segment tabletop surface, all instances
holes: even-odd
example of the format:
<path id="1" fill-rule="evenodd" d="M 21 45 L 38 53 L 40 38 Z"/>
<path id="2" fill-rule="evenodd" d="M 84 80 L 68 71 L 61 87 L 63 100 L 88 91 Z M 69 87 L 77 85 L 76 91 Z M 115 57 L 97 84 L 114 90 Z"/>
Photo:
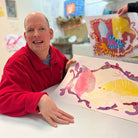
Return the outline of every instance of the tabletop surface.
<path id="1" fill-rule="evenodd" d="M 57 128 L 55 128 L 51 126 L 42 118 L 41 114 L 30 114 L 25 116 L 19 117 L 10 117 L 0 114 L 0 137 L 3 138 L 42 138 L 40 137 L 47 138 L 78 138 L 128 138 L 132 137 L 134 138 L 138 138 L 138 123 L 133 122 L 123 119 L 105 114 L 91 110 L 65 103 L 64 103 L 55 98 L 55 102 L 59 108 L 70 114 L 74 116 L 75 120 L 75 124 L 64 125 L 60 124 L 59 123 Z M 46 90 L 50 97 L 50 93 L 53 92 L 57 85 L 54 86 Z"/>

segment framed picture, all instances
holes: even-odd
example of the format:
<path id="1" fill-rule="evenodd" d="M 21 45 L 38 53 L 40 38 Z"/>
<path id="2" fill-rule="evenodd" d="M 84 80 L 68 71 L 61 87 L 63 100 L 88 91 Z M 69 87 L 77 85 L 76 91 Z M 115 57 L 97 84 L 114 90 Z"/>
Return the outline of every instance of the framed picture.
<path id="1" fill-rule="evenodd" d="M 64 14 L 65 18 L 67 16 L 79 16 L 84 15 L 84 0 L 68 0 L 64 1 Z"/>
<path id="2" fill-rule="evenodd" d="M 7 16 L 10 17 L 12 17 L 16 18 L 17 17 L 16 8 L 16 1 L 14 0 L 6 0 Z"/>

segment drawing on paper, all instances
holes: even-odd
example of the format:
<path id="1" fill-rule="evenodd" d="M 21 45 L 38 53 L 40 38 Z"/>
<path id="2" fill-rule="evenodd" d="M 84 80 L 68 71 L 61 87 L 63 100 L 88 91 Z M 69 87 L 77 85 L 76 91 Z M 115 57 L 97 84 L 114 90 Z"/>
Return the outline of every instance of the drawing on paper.
<path id="1" fill-rule="evenodd" d="M 135 76 L 132 71 L 126 70 L 124 70 L 117 62 L 115 65 L 108 62 L 105 62 L 101 67 L 94 69 L 90 69 L 84 65 L 80 65 L 78 61 L 75 66 L 68 71 L 70 77 L 69 78 L 67 83 L 66 81 L 66 86 L 64 87 L 60 87 L 60 96 L 62 96 L 66 95 L 75 97 L 75 102 L 73 98 L 73 102 L 77 103 L 76 104 L 90 109 L 100 111 L 109 114 L 114 115 L 114 111 L 119 113 L 115 113 L 115 116 L 119 116 L 131 120 L 138 122 L 138 76 Z M 132 116 L 136 117 L 132 119 Z"/>
<path id="2" fill-rule="evenodd" d="M 112 17 L 105 19 L 101 17 L 94 19 L 94 17 L 91 19 L 90 17 L 86 17 L 86 21 L 88 30 L 90 37 L 91 42 L 93 49 L 94 54 L 100 56 L 100 55 L 104 56 L 117 57 L 126 57 L 127 55 L 131 56 L 138 47 L 137 42 L 138 44 L 138 32 L 136 26 L 136 21 L 131 21 L 129 17 L 123 16 L 121 17 Z"/>
<path id="3" fill-rule="evenodd" d="M 16 51 L 20 49 L 21 47 L 25 46 L 26 42 L 24 37 L 23 36 L 23 35 L 9 34 L 5 37 L 5 39 L 6 47 L 8 51 Z"/>

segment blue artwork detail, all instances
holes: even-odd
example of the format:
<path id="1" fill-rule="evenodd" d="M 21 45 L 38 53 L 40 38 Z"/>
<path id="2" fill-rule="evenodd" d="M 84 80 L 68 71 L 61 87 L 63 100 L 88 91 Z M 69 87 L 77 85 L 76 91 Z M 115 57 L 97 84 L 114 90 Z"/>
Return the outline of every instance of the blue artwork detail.
<path id="1" fill-rule="evenodd" d="M 108 47 L 111 49 L 116 49 L 121 47 L 125 47 L 125 46 L 122 42 L 121 40 L 117 40 L 113 35 L 109 35 L 108 38 Z"/>

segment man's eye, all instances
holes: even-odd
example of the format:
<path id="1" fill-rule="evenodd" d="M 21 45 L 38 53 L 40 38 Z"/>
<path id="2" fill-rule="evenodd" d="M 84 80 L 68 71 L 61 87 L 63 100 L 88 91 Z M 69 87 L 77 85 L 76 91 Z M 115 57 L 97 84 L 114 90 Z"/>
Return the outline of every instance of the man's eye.
<path id="1" fill-rule="evenodd" d="M 40 30 L 45 30 L 45 28 L 40 28 Z"/>
<path id="2" fill-rule="evenodd" d="M 34 29 L 30 29 L 26 32 L 32 32 L 33 30 Z"/>

